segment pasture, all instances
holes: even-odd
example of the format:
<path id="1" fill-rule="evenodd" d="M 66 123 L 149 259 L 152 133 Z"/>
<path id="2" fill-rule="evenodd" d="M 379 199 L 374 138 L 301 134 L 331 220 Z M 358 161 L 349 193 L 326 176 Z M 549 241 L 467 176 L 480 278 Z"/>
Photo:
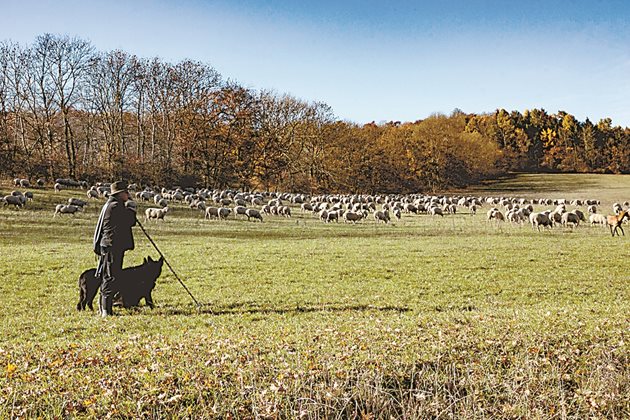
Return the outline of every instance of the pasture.
<path id="1" fill-rule="evenodd" d="M 204 221 L 203 213 L 175 204 L 164 221 L 143 224 L 195 297 L 204 304 L 200 312 L 165 266 L 153 295 L 157 308 L 114 309 L 120 315 L 104 320 L 90 312 L 76 312 L 78 274 L 96 264 L 90 243 L 102 200 L 91 203 L 84 213 L 52 217 L 54 205 L 86 194 L 83 190 L 54 191 L 49 188 L 35 191 L 35 200 L 24 209 L 0 208 L 0 417 L 67 417 L 314 418 L 628 418 L 630 414 L 630 361 L 628 350 L 630 323 L 630 290 L 629 281 L 630 235 L 612 238 L 607 228 L 583 225 L 537 232 L 530 227 L 485 221 L 486 204 L 475 217 L 464 211 L 443 218 L 409 214 L 389 225 L 375 224 L 371 217 L 355 225 L 340 223 L 325 224 L 293 207 L 293 218 L 268 216 L 262 224 L 231 217 L 225 221 Z M 630 176 L 596 175 L 521 175 L 471 189 L 464 194 L 540 198 L 593 198 L 602 200 L 601 213 L 611 213 L 612 202 L 630 200 Z M 138 265 L 146 255 L 158 256 L 138 227 L 134 229 L 136 249 L 126 254 L 125 266 Z M 14 189 L 7 181 L 0 186 L 3 195 Z M 147 207 L 139 202 L 139 215 Z"/>

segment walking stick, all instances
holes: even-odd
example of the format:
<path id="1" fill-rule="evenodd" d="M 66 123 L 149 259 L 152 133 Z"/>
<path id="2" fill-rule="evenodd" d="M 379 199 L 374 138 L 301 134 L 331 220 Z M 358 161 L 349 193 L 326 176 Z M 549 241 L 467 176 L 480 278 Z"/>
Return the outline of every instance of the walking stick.
<path id="1" fill-rule="evenodd" d="M 170 270 L 174 275 L 179 282 L 187 292 L 196 304 L 198 311 L 201 307 L 201 305 L 196 299 L 190 291 L 171 266 L 157 246 L 138 219 L 136 217 L 136 223 L 138 224 L 145 235 L 162 258 Z"/>

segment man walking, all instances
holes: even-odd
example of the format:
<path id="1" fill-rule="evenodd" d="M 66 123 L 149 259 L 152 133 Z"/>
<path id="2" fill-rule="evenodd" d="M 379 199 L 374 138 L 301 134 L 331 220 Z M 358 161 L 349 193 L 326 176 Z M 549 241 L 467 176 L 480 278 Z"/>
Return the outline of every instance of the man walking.
<path id="1" fill-rule="evenodd" d="M 102 208 L 95 231 L 93 243 L 94 252 L 100 256 L 96 276 L 102 278 L 100 293 L 100 309 L 102 317 L 113 315 L 113 297 L 118 288 L 116 282 L 120 280 L 125 251 L 134 249 L 134 241 L 131 228 L 136 224 L 135 202 L 129 200 L 128 184 L 124 181 L 118 181 L 111 184 L 111 191 L 109 199 Z"/>

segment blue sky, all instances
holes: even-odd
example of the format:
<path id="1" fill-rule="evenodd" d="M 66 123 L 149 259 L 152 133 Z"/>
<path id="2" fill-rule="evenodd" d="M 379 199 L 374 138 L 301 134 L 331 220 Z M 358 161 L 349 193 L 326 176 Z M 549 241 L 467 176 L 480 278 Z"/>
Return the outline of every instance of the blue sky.
<path id="1" fill-rule="evenodd" d="M 143 57 L 158 56 L 173 62 L 186 58 L 208 62 L 225 77 L 255 89 L 271 89 L 307 100 L 326 101 L 339 118 L 359 122 L 422 119 L 435 112 L 449 113 L 457 107 L 466 112 L 491 112 L 498 108 L 522 110 L 541 107 L 552 113 L 562 109 L 575 115 L 579 120 L 611 117 L 615 125 L 630 126 L 630 2 L 622 1 L 353 1 L 227 1 L 183 1 L 113 0 L 102 2 L 66 0 L 46 1 L 0 1 L 0 38 L 28 44 L 41 33 L 68 34 L 90 40 L 99 51 L 118 48 Z"/>

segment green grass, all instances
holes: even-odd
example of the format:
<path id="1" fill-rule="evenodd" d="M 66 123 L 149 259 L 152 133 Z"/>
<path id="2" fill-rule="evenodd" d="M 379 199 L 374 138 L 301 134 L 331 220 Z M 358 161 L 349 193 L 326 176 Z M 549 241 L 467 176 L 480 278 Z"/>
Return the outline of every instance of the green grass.
<path id="1" fill-rule="evenodd" d="M 53 206 L 78 192 L 35 191 L 35 201 L 24 210 L 0 209 L 0 417 L 195 417 L 344 418 L 348 417 L 403 418 L 625 418 L 630 417 L 628 335 L 630 328 L 630 288 L 628 284 L 628 238 L 612 238 L 605 228 L 585 226 L 537 233 L 528 227 L 487 223 L 482 212 L 473 218 L 465 213 L 438 219 L 415 214 L 389 226 L 370 223 L 326 225 L 294 209 L 293 219 L 267 217 L 264 223 L 203 221 L 201 214 L 177 205 L 164 223 L 146 223 L 147 230 L 203 307 L 197 311 L 190 298 L 165 266 L 153 296 L 158 308 L 117 309 L 118 316 L 105 320 L 90 312 L 76 312 L 78 274 L 96 264 L 91 251 L 91 239 L 101 201 L 75 217 L 52 218 Z M 612 202 L 630 200 L 630 177 L 602 175 L 521 175 L 475 189 L 471 194 L 561 198 L 593 198 L 602 200 L 601 212 L 607 212 Z M 126 253 L 125 266 L 139 264 L 146 255 L 158 256 L 136 227 L 136 250 Z M 11 191 L 7 183 L 0 190 Z"/>

